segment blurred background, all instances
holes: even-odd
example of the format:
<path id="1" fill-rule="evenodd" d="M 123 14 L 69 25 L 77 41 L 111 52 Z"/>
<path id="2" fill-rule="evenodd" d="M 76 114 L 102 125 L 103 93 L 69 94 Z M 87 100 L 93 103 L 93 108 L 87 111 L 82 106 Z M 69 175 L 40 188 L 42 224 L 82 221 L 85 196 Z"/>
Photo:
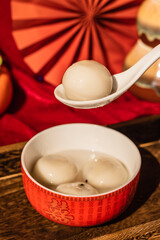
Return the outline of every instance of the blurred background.
<path id="1" fill-rule="evenodd" d="M 28 140 L 38 132 L 52 126 L 60 124 L 78 122 L 91 123 L 103 125 L 113 124 L 137 118 L 143 116 L 160 114 L 160 97 L 159 93 L 160 79 L 160 65 L 159 60 L 150 70 L 137 84 L 115 101 L 106 106 L 95 109 L 83 110 L 70 108 L 57 101 L 54 96 L 54 90 L 57 85 L 61 83 L 62 77 L 66 69 L 74 62 L 85 59 L 93 59 L 100 62 L 106 66 L 112 74 L 118 73 L 130 67 L 141 57 L 149 51 L 155 46 L 160 43 L 160 27 L 158 23 L 160 16 L 160 0 L 78 0 L 65 0 L 61 1 L 55 0 L 1 0 L 0 9 L 0 49 L 1 59 L 0 63 L 1 67 L 0 78 L 0 145 L 4 145 Z"/>

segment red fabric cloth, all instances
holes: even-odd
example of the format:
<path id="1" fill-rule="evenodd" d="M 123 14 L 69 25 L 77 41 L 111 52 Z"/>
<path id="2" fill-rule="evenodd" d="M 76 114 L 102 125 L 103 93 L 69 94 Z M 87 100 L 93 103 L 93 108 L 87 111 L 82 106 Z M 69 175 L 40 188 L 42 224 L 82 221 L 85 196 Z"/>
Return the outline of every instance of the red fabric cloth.
<path id="1" fill-rule="evenodd" d="M 14 95 L 11 104 L 5 113 L 0 116 L 0 145 L 9 144 L 27 140 L 40 131 L 52 126 L 60 124 L 81 122 L 82 123 L 93 123 L 103 125 L 112 124 L 133 119 L 142 116 L 147 115 L 160 114 L 160 104 L 139 100 L 129 92 L 127 92 L 113 102 L 106 106 L 99 108 L 86 110 L 74 109 L 66 106 L 56 100 L 53 93 L 54 91 L 54 86 L 44 82 L 41 83 L 36 81 L 33 77 L 31 77 L 29 68 L 25 65 L 12 36 L 12 22 L 10 14 L 10 0 L 1 0 L 0 9 L 0 14 L 1 18 L 0 25 L 0 48 L 6 56 L 11 67 L 11 70 L 14 87 Z M 121 72 L 123 62 L 127 52 L 131 49 L 137 38 L 136 24 L 130 26 L 132 30 L 129 35 L 125 37 L 121 43 L 122 47 L 119 51 L 114 53 L 112 59 L 110 60 L 113 65 L 112 73 Z M 138 5 L 134 6 L 135 17 L 136 19 L 136 13 L 140 1 L 136 1 Z"/>

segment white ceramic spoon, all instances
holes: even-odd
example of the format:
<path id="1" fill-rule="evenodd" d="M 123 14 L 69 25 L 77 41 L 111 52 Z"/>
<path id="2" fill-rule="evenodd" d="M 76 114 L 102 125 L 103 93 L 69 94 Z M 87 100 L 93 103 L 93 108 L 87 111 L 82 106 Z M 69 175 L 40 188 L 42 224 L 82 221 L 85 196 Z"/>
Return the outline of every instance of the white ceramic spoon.
<path id="1" fill-rule="evenodd" d="M 75 108 L 86 109 L 95 108 L 103 106 L 111 102 L 117 98 L 130 88 L 139 78 L 159 57 L 160 59 L 160 44 L 159 44 L 143 57 L 137 63 L 127 70 L 123 72 L 112 76 L 113 80 L 113 86 L 111 94 L 103 98 L 98 99 L 94 100 L 84 101 L 76 101 L 70 100 L 66 98 L 64 89 L 62 84 L 56 87 L 55 91 L 54 92 L 55 96 L 58 100 L 64 104 Z"/>

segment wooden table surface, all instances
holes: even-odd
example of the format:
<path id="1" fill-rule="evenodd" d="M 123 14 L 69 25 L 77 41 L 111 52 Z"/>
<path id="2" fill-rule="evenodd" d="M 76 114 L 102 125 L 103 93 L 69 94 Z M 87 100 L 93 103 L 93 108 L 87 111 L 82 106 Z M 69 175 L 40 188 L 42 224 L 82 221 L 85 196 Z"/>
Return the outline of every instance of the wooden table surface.
<path id="1" fill-rule="evenodd" d="M 34 210 L 27 199 L 23 188 L 20 164 L 20 155 L 25 143 L 21 143 L 0 147 L 0 240 L 67 240 L 96 240 L 94 239 L 101 240 L 117 240 L 125 239 L 129 240 L 140 239 L 152 239 L 156 240 L 160 239 L 160 187 L 159 183 L 160 175 L 160 168 L 159 164 L 160 160 L 160 115 L 157 115 L 138 119 L 114 125 L 108 126 L 123 133 L 133 140 L 140 150 L 142 157 L 142 167 L 139 185 L 134 199 L 132 203 L 126 211 L 120 216 L 112 221 L 99 226 L 91 227 L 72 227 L 58 224 L 46 219 Z"/>

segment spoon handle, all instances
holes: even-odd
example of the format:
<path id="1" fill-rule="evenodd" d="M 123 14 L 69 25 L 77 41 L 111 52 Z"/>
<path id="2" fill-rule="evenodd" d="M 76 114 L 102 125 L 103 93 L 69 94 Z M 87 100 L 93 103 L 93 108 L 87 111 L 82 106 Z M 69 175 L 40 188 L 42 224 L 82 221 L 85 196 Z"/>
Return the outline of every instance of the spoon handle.
<path id="1" fill-rule="evenodd" d="M 114 80 L 116 80 L 117 90 L 121 89 L 122 87 L 126 86 L 125 88 L 127 89 L 134 84 L 145 71 L 159 58 L 160 58 L 160 44 L 155 47 L 148 53 L 143 57 L 135 64 L 127 70 L 121 73 L 113 75 L 114 76 Z"/>

